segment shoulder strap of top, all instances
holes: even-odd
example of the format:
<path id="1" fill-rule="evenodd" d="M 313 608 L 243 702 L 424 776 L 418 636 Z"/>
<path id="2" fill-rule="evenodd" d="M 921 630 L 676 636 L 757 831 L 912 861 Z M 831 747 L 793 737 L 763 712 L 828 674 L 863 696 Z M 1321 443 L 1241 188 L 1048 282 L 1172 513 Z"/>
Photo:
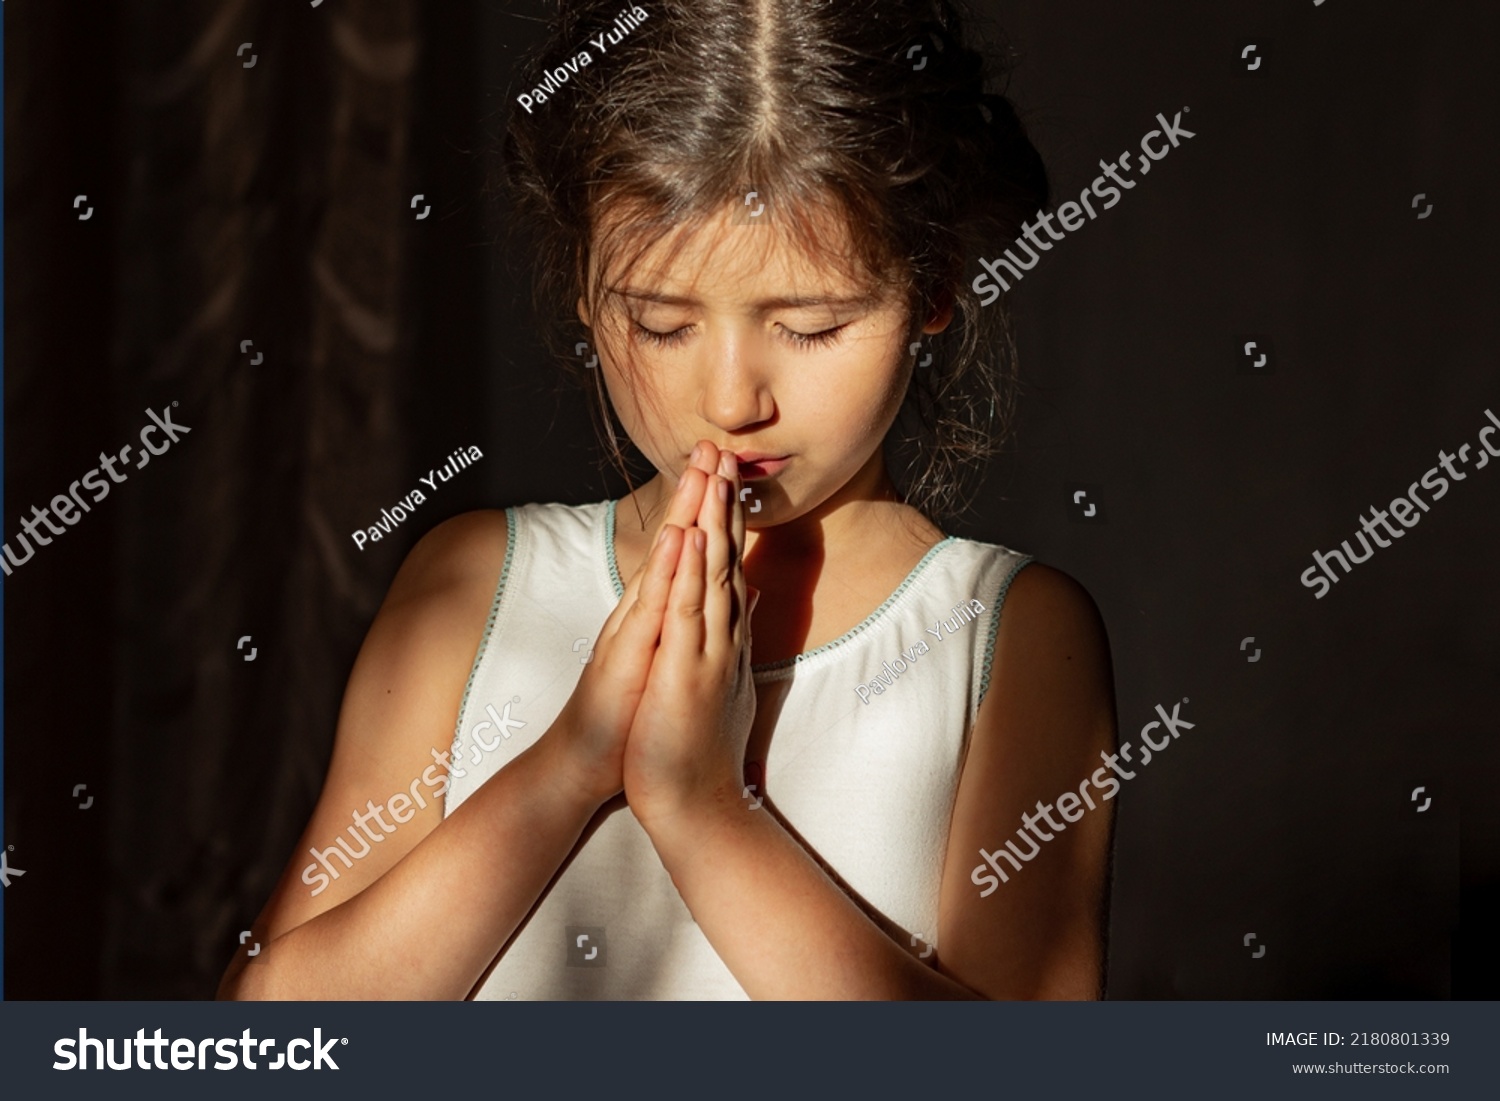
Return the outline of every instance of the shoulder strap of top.
<path id="1" fill-rule="evenodd" d="M 455 738 L 460 737 L 472 688 L 500 612 L 507 585 L 512 573 L 512 567 L 517 558 L 519 544 L 526 536 L 526 526 L 523 509 L 508 506 L 505 510 L 507 529 L 507 542 L 505 555 L 481 639 L 467 679 L 455 726 Z"/>
<path id="2" fill-rule="evenodd" d="M 974 685 L 973 712 L 975 716 L 989 688 L 996 636 L 1006 594 L 1016 574 L 1023 568 L 1035 560 L 1033 556 L 1019 553 L 1003 547 L 994 546 L 995 556 L 985 575 L 988 584 L 993 584 L 998 574 L 999 579 L 992 603 L 983 647 L 979 648 L 978 667 L 972 681 Z"/>

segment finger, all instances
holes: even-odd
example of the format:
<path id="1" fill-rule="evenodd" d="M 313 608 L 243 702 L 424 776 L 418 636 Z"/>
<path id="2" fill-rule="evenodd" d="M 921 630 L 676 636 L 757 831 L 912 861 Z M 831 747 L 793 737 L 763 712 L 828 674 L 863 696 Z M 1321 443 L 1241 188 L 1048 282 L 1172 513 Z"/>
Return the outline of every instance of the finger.
<path id="1" fill-rule="evenodd" d="M 740 637 L 735 641 L 739 647 L 739 658 L 746 677 L 753 683 L 753 619 L 754 605 L 759 595 L 757 590 L 752 596 L 746 612 L 741 619 L 738 631 Z"/>
<path id="2" fill-rule="evenodd" d="M 652 536 L 652 546 L 656 545 L 662 531 L 670 524 L 684 529 L 692 527 L 700 504 L 706 479 L 701 474 L 702 465 L 709 461 L 703 458 L 700 451 L 696 466 L 690 466 L 679 479 L 677 487 L 668 503 L 667 514 Z M 617 609 L 623 615 L 636 598 L 640 580 L 646 568 L 649 555 L 637 567 L 626 585 Z"/>
<path id="3" fill-rule="evenodd" d="M 746 524 L 743 497 L 743 481 L 740 475 L 737 460 L 732 465 L 730 474 L 733 499 L 731 513 L 731 530 L 733 538 L 733 550 L 735 562 L 740 563 L 744 557 Z"/>
<path id="4" fill-rule="evenodd" d="M 690 466 L 684 470 L 669 506 L 665 522 L 688 528 L 694 526 L 712 475 L 695 466 Z"/>
<path id="5" fill-rule="evenodd" d="M 626 612 L 616 633 L 621 644 L 618 649 L 623 670 L 627 677 L 644 676 L 649 670 L 656 644 L 661 637 L 664 618 L 682 545 L 687 540 L 683 529 L 668 525 L 663 530 L 647 559 L 637 599 Z"/>
<path id="6" fill-rule="evenodd" d="M 679 490 L 686 482 L 688 488 L 671 503 L 679 509 L 674 519 L 669 508 L 669 522 L 677 523 L 683 527 L 691 527 L 701 506 L 703 494 L 708 492 L 710 479 L 719 464 L 719 449 L 708 441 L 700 440 L 679 481 Z M 695 472 L 700 472 L 705 476 L 700 479 Z"/>
<path id="7" fill-rule="evenodd" d="M 617 633 L 627 614 L 638 599 L 641 586 L 653 559 L 653 554 L 658 548 L 658 543 L 654 541 L 636 568 L 630 579 L 625 585 L 619 600 L 600 629 L 600 638 L 611 637 Z M 660 531 L 666 530 L 664 525 L 657 534 L 656 539 L 660 540 Z"/>
<path id="8" fill-rule="evenodd" d="M 735 629 L 733 643 L 737 649 L 738 660 L 746 676 L 753 682 L 753 667 L 752 663 L 753 647 L 753 613 L 760 593 L 752 587 L 744 613 L 740 617 Z"/>
<path id="9" fill-rule="evenodd" d="M 705 552 L 699 544 L 706 541 L 706 535 L 699 528 L 685 531 L 662 623 L 660 649 L 673 660 L 688 661 L 702 654 L 704 629 L 703 617 Z"/>
<path id="10" fill-rule="evenodd" d="M 730 620 L 734 595 L 730 540 L 727 518 L 730 506 L 730 482 L 717 473 L 712 479 L 712 487 L 705 497 L 698 519 L 698 528 L 706 534 L 704 616 L 707 653 L 722 657 L 730 643 Z"/>
<path id="11" fill-rule="evenodd" d="M 719 462 L 718 448 L 711 441 L 699 440 L 694 454 L 690 458 L 690 464 L 702 470 L 706 475 L 714 472 Z"/>
<path id="12" fill-rule="evenodd" d="M 755 699 L 755 686 L 753 660 L 752 656 L 753 644 L 752 636 L 754 603 L 758 597 L 758 592 L 752 590 L 753 595 L 745 613 L 741 618 L 736 630 L 737 660 L 737 684 L 748 690 L 751 700 Z"/>
<path id="13" fill-rule="evenodd" d="M 709 476 L 707 485 L 698 509 L 691 522 L 706 532 L 711 532 L 714 527 L 723 527 L 728 510 L 728 498 L 729 490 L 727 478 L 722 475 L 722 463 L 718 472 Z"/>
<path id="14" fill-rule="evenodd" d="M 745 511 L 742 499 L 743 481 L 739 473 L 738 463 L 733 453 L 728 453 L 725 467 L 730 483 L 730 494 L 728 527 L 731 563 L 730 582 L 732 593 L 732 600 L 730 612 L 730 637 L 734 645 L 740 645 L 742 634 L 741 626 L 745 617 L 747 584 L 744 568 L 745 524 Z"/>
<path id="15" fill-rule="evenodd" d="M 700 441 L 689 457 L 689 463 L 668 502 L 667 513 L 652 535 L 652 547 L 656 547 L 662 533 L 670 524 L 685 529 L 693 526 L 706 486 L 706 479 L 689 472 L 697 470 L 706 475 L 714 469 L 718 449 L 707 441 Z M 650 561 L 649 551 L 626 582 L 621 598 L 600 632 L 600 637 L 613 637 L 624 617 L 639 597 L 639 588 Z"/>

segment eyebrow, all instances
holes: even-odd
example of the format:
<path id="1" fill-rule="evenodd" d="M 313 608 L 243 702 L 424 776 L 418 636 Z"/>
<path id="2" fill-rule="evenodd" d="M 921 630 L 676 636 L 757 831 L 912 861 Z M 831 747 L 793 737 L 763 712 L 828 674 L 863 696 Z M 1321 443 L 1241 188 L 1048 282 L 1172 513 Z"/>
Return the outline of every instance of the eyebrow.
<path id="1" fill-rule="evenodd" d="M 759 300 L 753 304 L 753 309 L 759 312 L 784 309 L 795 309 L 825 306 L 858 306 L 873 303 L 879 297 L 871 292 L 852 296 L 784 296 Z M 610 292 L 626 298 L 665 305 L 691 307 L 700 306 L 701 302 L 693 298 L 624 288 L 609 288 Z"/>

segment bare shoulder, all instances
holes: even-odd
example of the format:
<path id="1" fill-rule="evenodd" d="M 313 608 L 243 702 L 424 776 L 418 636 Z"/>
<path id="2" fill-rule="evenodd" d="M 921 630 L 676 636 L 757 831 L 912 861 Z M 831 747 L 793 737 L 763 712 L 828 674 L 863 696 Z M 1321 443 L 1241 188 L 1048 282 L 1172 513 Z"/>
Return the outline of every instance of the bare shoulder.
<path id="1" fill-rule="evenodd" d="M 1102 655 L 1108 660 L 1108 642 L 1103 620 L 1093 599 L 1083 585 L 1061 570 L 1033 561 L 1015 574 L 1005 596 L 997 636 L 997 660 L 1002 639 L 1017 653 L 1008 655 L 1012 661 L 1025 661 L 1028 653 L 1038 660 L 1061 658 L 1068 661 Z"/>
<path id="2" fill-rule="evenodd" d="M 407 555 L 372 622 L 350 676 L 338 725 L 331 779 L 357 777 L 378 764 L 382 770 L 397 760 L 405 772 L 428 756 L 428 747 L 447 745 L 474 657 L 481 643 L 507 550 L 507 527 L 504 510 L 482 510 L 454 516 L 425 534 Z"/>
<path id="3" fill-rule="evenodd" d="M 1109 741 L 1113 735 L 1113 675 L 1108 640 L 1103 618 L 1089 592 L 1068 573 L 1034 561 L 1015 574 L 1005 596 L 992 657 L 990 688 L 982 707 L 978 734 L 991 733 L 1018 721 L 1053 730 L 1058 738 L 1078 739 L 1083 750 Z M 1033 745 L 1037 752 L 1054 752 L 1063 746 Z M 1002 713 L 1010 722 L 995 722 Z"/>
<path id="4" fill-rule="evenodd" d="M 461 514 L 441 523 L 423 536 L 409 553 L 391 586 L 385 605 L 419 599 L 441 592 L 468 591 L 474 586 L 493 585 L 505 558 L 508 536 L 505 510 L 487 509 Z"/>
<path id="5" fill-rule="evenodd" d="M 482 510 L 454 516 L 425 534 L 411 550 L 396 575 L 370 629 L 350 682 L 350 693 L 383 704 L 395 693 L 447 709 L 448 696 L 460 695 L 484 629 L 507 552 L 507 527 L 504 510 Z"/>

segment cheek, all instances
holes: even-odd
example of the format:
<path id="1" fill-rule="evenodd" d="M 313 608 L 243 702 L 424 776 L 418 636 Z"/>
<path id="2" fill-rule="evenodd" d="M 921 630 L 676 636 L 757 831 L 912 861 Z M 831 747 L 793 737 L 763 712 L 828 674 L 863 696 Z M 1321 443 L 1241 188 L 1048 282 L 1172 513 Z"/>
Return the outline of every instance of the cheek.
<path id="1" fill-rule="evenodd" d="M 817 375 L 816 392 L 809 395 L 807 404 L 829 422 L 859 433 L 882 433 L 894 418 L 904 398 L 910 378 L 910 366 L 896 346 L 882 334 L 879 338 L 867 338 L 858 342 L 845 353 L 829 359 Z"/>
<path id="2" fill-rule="evenodd" d="M 905 345 L 905 331 L 898 328 L 891 328 L 875 343 L 880 350 L 872 356 L 877 366 L 874 371 L 879 394 L 879 414 L 882 428 L 888 427 L 903 403 L 913 375 L 914 359 Z"/>

